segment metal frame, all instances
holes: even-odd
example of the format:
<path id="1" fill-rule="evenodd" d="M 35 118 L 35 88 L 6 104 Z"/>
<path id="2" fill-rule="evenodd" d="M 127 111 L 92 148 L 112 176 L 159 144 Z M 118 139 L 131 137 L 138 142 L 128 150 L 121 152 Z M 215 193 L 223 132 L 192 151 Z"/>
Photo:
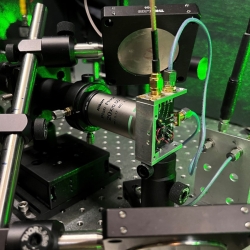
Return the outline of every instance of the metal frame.
<path id="1" fill-rule="evenodd" d="M 229 152 L 236 147 L 242 148 L 243 154 L 237 161 L 231 162 L 221 174 L 201 201 L 204 204 L 222 204 L 245 203 L 249 204 L 250 200 L 249 194 L 250 194 L 249 188 L 250 178 L 249 174 L 250 152 L 250 140 L 211 130 L 207 130 L 207 139 L 212 140 L 214 145 L 214 146 L 201 154 L 198 165 L 195 178 L 195 187 L 194 194 L 197 195 L 201 192 L 200 189 L 206 186 L 218 170 L 219 168 L 225 160 Z"/>
<path id="2" fill-rule="evenodd" d="M 138 248 L 146 245 L 158 243 L 190 241 L 211 241 L 226 245 L 228 250 L 241 250 L 250 244 L 249 233 L 250 235 L 250 205 L 235 205 L 229 206 L 226 205 L 222 206 L 209 206 L 189 207 L 185 206 L 181 207 L 149 208 L 108 209 L 103 215 L 103 227 L 104 245 L 105 249 L 113 250 L 117 249 L 121 250 Z"/>
<path id="3" fill-rule="evenodd" d="M 169 144 L 164 145 L 159 152 L 156 152 L 156 141 L 155 137 L 156 133 L 156 122 L 158 118 L 159 112 L 159 105 L 166 102 L 171 101 L 175 98 L 187 93 L 187 90 L 182 88 L 176 88 L 176 91 L 173 93 L 169 93 L 165 95 L 153 98 L 149 94 L 141 95 L 136 98 L 136 112 L 135 135 L 135 151 L 136 159 L 151 166 L 157 163 L 169 155 L 176 152 L 182 148 L 182 144 L 175 141 Z"/>

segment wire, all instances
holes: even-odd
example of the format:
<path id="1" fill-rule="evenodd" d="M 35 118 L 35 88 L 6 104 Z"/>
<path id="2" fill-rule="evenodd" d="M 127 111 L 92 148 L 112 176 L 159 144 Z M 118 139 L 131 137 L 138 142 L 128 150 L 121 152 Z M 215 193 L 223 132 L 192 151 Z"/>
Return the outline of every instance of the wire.
<path id="1" fill-rule="evenodd" d="M 26 16 L 27 14 L 26 0 L 19 0 L 19 2 L 20 12 L 22 16 Z"/>
<path id="2" fill-rule="evenodd" d="M 84 0 L 84 5 L 85 9 L 88 19 L 91 24 L 93 28 L 100 37 L 102 37 L 102 34 L 96 26 L 90 14 L 88 6 L 87 0 Z"/>
<path id="3" fill-rule="evenodd" d="M 200 123 L 200 119 L 198 115 L 193 111 L 192 112 L 192 116 L 195 117 L 195 118 L 197 124 L 196 129 L 192 135 L 183 142 L 183 146 L 184 145 L 190 141 L 196 134 L 200 132 L 200 126 L 201 128 Z"/>
<path id="4" fill-rule="evenodd" d="M 150 15 L 151 25 L 152 31 L 156 31 L 157 30 L 156 17 L 155 4 L 155 0 L 149 0 L 150 8 L 151 10 Z"/>
<path id="5" fill-rule="evenodd" d="M 230 157 L 227 158 L 216 173 L 212 179 L 209 183 L 200 194 L 200 195 L 193 200 L 193 201 L 186 205 L 192 206 L 194 205 L 201 200 L 201 199 L 207 192 L 214 183 L 218 177 L 231 161 L 232 159 L 231 155 Z"/>
<path id="6" fill-rule="evenodd" d="M 169 63 L 168 69 L 171 70 L 173 69 L 173 61 L 174 55 L 180 36 L 182 33 L 185 27 L 191 22 L 197 23 L 198 24 L 202 27 L 205 32 L 207 36 L 208 44 L 208 66 L 207 73 L 204 86 L 203 95 L 202 105 L 201 124 L 201 138 L 199 146 L 194 158 L 191 163 L 189 167 L 189 174 L 192 176 L 196 168 L 199 158 L 203 150 L 203 146 L 205 142 L 206 136 L 206 116 L 205 118 L 206 112 L 206 105 L 207 89 L 210 75 L 212 60 L 212 44 L 210 35 L 208 30 L 204 24 L 198 19 L 194 18 L 188 18 L 183 22 L 178 31 L 176 35 L 170 52 Z"/>

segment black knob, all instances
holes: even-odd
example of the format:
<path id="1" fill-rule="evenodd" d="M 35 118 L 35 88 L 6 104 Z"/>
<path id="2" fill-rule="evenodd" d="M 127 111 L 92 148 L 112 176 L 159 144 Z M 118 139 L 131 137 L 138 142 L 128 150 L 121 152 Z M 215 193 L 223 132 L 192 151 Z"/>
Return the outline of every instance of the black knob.
<path id="1" fill-rule="evenodd" d="M 48 130 L 46 120 L 42 118 L 36 118 L 34 122 L 33 129 L 33 136 L 35 140 L 45 140 L 47 138 Z"/>
<path id="2" fill-rule="evenodd" d="M 94 82 L 94 76 L 91 74 L 83 74 L 81 77 L 83 83 L 89 83 Z"/>
<path id="3" fill-rule="evenodd" d="M 19 52 L 17 48 L 14 44 L 7 44 L 5 48 L 6 56 L 7 60 L 10 62 L 17 62 L 19 59 Z"/>
<path id="4" fill-rule="evenodd" d="M 169 194 L 169 199 L 173 202 L 179 205 L 181 205 L 185 203 L 189 196 L 190 190 L 190 188 L 186 185 L 180 182 L 175 182 L 171 188 Z"/>
<path id="5" fill-rule="evenodd" d="M 64 21 L 57 23 L 57 34 L 59 35 L 66 36 L 64 35 L 70 36 L 74 36 L 75 32 L 75 27 L 73 23 L 65 21 Z"/>
<path id="6" fill-rule="evenodd" d="M 154 173 L 154 168 L 155 167 L 144 164 L 142 164 L 137 167 L 137 172 L 139 176 L 143 179 L 147 179 L 153 175 Z"/>

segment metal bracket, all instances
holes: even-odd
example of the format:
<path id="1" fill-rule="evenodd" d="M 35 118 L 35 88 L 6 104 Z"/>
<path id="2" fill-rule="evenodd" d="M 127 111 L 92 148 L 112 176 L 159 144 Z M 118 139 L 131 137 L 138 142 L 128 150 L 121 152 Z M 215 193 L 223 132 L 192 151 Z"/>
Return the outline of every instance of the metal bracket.
<path id="1" fill-rule="evenodd" d="M 156 149 L 156 133 L 157 125 L 156 123 L 159 116 L 160 109 L 159 106 L 164 103 L 170 102 L 175 98 L 182 95 L 187 93 L 187 90 L 182 88 L 176 88 L 176 92 L 170 93 L 166 93 L 163 95 L 157 97 L 153 97 L 148 94 L 141 95 L 136 98 L 136 114 L 135 137 L 135 151 L 136 159 L 151 166 L 155 164 L 169 155 L 177 151 L 182 148 L 182 144 L 175 142 L 175 141 L 164 145 L 158 152 Z"/>
<path id="2" fill-rule="evenodd" d="M 250 140 L 245 139 L 219 132 L 210 130 L 207 130 L 207 140 L 213 140 L 213 146 L 201 154 L 201 155 L 196 172 L 194 195 L 198 195 L 204 186 L 205 187 L 215 174 L 226 158 L 228 153 L 230 153 L 236 147 L 243 149 L 243 155 L 236 161 L 232 162 L 227 166 L 207 193 L 203 198 L 201 202 L 205 204 L 222 204 L 245 203 L 250 203 L 250 185 L 249 187 L 250 179 L 249 171 L 250 169 Z"/>
<path id="3" fill-rule="evenodd" d="M 24 114 L 0 114 L 0 133 L 22 133 L 25 129 L 28 124 L 28 119 L 26 115 Z"/>

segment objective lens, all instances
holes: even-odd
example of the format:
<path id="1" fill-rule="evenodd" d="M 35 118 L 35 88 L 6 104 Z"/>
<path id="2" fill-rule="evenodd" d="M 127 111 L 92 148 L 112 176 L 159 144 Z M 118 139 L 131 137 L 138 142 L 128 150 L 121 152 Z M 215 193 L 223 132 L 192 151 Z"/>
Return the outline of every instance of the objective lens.
<path id="1" fill-rule="evenodd" d="M 135 113 L 136 115 L 136 105 L 135 101 L 129 100 L 123 97 L 109 95 L 102 93 L 97 92 L 88 102 L 87 107 L 84 109 L 87 110 L 88 119 L 91 125 L 96 126 L 132 139 L 134 139 Z"/>

